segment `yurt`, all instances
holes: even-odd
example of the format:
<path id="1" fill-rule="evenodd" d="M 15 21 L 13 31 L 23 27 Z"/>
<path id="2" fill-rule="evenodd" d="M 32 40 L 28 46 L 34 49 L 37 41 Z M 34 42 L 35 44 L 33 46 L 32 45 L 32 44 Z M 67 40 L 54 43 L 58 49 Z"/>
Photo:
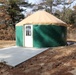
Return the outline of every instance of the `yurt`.
<path id="1" fill-rule="evenodd" d="M 16 44 L 17 46 L 30 47 L 42 48 L 46 47 L 45 48 L 49 47 L 53 47 L 62 46 L 66 45 L 67 29 L 66 23 L 57 18 L 51 14 L 47 12 L 42 10 L 43 11 L 37 11 L 35 12 L 31 15 L 26 18 L 20 22 L 16 24 Z"/>

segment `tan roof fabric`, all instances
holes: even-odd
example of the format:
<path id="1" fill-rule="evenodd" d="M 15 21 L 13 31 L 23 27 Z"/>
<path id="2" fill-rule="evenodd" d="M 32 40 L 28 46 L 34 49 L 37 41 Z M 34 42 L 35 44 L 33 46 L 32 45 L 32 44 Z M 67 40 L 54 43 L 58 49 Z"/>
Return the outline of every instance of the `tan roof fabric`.
<path id="1" fill-rule="evenodd" d="M 34 24 L 45 25 L 53 24 L 51 25 L 55 24 L 59 25 L 66 26 L 66 23 L 57 18 L 51 14 L 48 13 L 48 12 L 41 10 L 43 11 L 38 11 L 29 16 L 20 22 L 15 25 L 17 26 L 21 26 L 22 25 L 29 24 L 36 25 Z"/>

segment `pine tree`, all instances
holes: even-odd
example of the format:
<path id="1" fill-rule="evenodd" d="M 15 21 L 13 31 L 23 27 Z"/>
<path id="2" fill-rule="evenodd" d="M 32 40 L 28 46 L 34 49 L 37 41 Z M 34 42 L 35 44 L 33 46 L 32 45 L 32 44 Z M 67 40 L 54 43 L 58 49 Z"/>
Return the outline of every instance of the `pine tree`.
<path id="1" fill-rule="evenodd" d="M 19 7 L 19 4 L 22 2 L 19 0 L 8 0 L 8 9 L 7 9 L 10 16 L 12 20 L 11 22 L 11 26 L 12 24 L 15 29 L 15 24 L 21 20 L 19 19 L 23 19 L 24 17 L 23 13 L 22 15 L 21 12 L 22 11 Z"/>

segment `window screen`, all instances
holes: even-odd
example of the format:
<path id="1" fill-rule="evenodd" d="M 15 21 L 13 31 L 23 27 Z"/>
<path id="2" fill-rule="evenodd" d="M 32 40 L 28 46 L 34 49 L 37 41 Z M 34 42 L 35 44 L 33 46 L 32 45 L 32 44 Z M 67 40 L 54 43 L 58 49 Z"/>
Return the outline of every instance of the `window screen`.
<path id="1" fill-rule="evenodd" d="M 31 26 L 26 26 L 26 36 L 31 36 Z"/>

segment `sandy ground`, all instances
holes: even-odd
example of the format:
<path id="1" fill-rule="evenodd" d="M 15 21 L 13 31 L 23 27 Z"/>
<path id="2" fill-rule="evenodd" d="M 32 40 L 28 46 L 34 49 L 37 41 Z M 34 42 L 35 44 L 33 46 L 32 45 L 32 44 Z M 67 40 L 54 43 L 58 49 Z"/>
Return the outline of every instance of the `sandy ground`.
<path id="1" fill-rule="evenodd" d="M 15 73 L 12 75 L 16 75 L 19 71 L 19 73 L 18 75 L 20 75 L 20 74 L 23 75 L 76 75 L 76 45 L 72 45 L 74 46 L 69 46 L 61 47 L 51 48 L 48 50 L 40 54 L 25 62 L 17 66 L 13 69 L 13 73 Z"/>
<path id="2" fill-rule="evenodd" d="M 45 51 L 42 53 L 28 60 L 27 61 L 20 64 L 14 67 L 12 67 L 2 63 L 0 65 L 0 75 L 76 75 L 76 45 L 72 45 L 70 46 L 58 47 L 47 49 L 49 50 Z"/>
<path id="3" fill-rule="evenodd" d="M 76 39 L 67 39 L 67 41 L 71 41 L 76 42 Z"/>
<path id="4" fill-rule="evenodd" d="M 11 41 L 13 40 L 0 40 L 0 48 L 7 48 L 13 46 L 17 45 L 16 44 L 16 41 L 15 40 Z M 76 40 L 74 39 L 67 39 L 67 41 L 72 41 L 76 42 Z"/>
<path id="5" fill-rule="evenodd" d="M 15 46 L 15 41 L 7 40 L 0 40 L 0 48 L 5 48 L 13 46 Z"/>
<path id="6" fill-rule="evenodd" d="M 46 51 L 45 51 L 40 54 L 39 54 L 36 56 L 18 65 L 14 67 L 8 65 L 7 66 L 5 62 L 0 62 L 0 75 L 76 75 L 76 45 L 70 45 L 72 46 L 57 47 L 51 48 Z M 1 48 L 9 46 L 8 47 L 15 45 L 15 41 L 5 41 L 7 42 L 3 41 L 0 41 L 0 46 Z"/>

